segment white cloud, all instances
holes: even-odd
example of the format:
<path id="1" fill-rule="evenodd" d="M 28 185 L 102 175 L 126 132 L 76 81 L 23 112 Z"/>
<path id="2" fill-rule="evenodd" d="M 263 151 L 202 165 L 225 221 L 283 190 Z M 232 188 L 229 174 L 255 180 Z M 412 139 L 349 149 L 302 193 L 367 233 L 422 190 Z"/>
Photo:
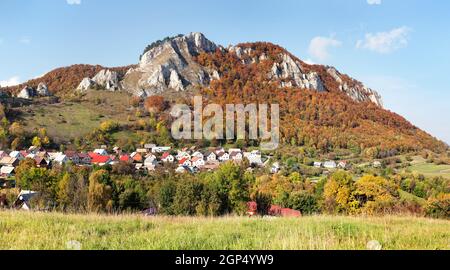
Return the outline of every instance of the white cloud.
<path id="1" fill-rule="evenodd" d="M 371 33 L 366 34 L 364 40 L 358 40 L 356 44 L 356 48 L 361 49 L 365 49 L 384 54 L 393 52 L 394 51 L 405 47 L 408 45 L 409 35 L 411 29 L 407 27 L 399 27 L 391 30 L 387 32 Z"/>
<path id="2" fill-rule="evenodd" d="M 329 49 L 333 47 L 338 47 L 342 45 L 342 42 L 331 37 L 328 38 L 326 37 L 317 36 L 312 39 L 309 46 L 309 50 L 308 50 L 310 55 L 319 60 L 323 61 L 329 58 L 330 54 L 329 53 Z"/>
<path id="3" fill-rule="evenodd" d="M 20 81 L 20 77 L 19 76 L 15 76 L 11 78 L 8 78 L 10 79 L 0 81 L 0 86 L 3 87 L 13 86 L 17 85 L 21 83 Z"/>
<path id="4" fill-rule="evenodd" d="M 367 0 L 367 3 L 370 5 L 381 5 L 382 1 L 383 0 Z"/>
<path id="5" fill-rule="evenodd" d="M 81 0 L 66 0 L 67 4 L 72 5 L 80 5 L 81 4 Z"/>

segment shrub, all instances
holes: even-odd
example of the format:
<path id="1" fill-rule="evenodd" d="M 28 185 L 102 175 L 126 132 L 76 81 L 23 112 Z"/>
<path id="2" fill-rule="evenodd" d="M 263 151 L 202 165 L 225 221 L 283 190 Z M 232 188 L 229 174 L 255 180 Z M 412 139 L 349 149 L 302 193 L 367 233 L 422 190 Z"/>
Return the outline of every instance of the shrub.
<path id="1" fill-rule="evenodd" d="M 426 212 L 427 216 L 437 218 L 446 218 L 446 219 L 450 218 L 450 194 L 440 193 L 442 194 L 439 194 L 435 197 L 430 197 L 427 202 L 426 208 Z"/>

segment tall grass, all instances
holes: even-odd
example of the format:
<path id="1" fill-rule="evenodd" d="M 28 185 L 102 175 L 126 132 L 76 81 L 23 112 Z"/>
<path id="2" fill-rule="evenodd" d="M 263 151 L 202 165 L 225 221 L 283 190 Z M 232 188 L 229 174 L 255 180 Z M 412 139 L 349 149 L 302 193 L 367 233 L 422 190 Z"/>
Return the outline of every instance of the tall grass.
<path id="1" fill-rule="evenodd" d="M 257 218 L 235 217 L 208 218 L 190 217 L 145 217 L 134 215 L 112 216 L 92 215 L 66 215 L 58 213 L 42 213 L 7 211 L 0 211 L 0 249 L 67 249 L 67 242 L 74 240 L 80 242 L 82 249 L 95 250 L 163 249 L 167 250 L 190 249 L 274 249 L 278 250 L 291 249 L 313 250 L 334 249 L 366 249 L 367 241 L 378 240 L 385 249 L 450 249 L 450 221 L 411 217 L 401 217 L 395 216 L 373 217 L 316 216 L 297 218 Z"/>

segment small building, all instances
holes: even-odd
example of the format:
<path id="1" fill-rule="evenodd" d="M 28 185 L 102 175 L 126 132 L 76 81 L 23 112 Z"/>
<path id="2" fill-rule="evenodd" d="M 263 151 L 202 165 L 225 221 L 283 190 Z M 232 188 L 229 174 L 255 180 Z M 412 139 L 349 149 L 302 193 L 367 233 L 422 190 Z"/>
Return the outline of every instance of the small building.
<path id="1" fill-rule="evenodd" d="M 193 167 L 196 167 L 200 169 L 201 168 L 205 165 L 205 162 L 203 158 L 198 157 L 194 157 L 191 159 L 191 163 Z"/>
<path id="2" fill-rule="evenodd" d="M 173 155 L 172 156 L 169 152 L 165 152 L 161 157 L 161 161 L 166 162 L 168 162 L 173 163 L 175 159 Z"/>
<path id="3" fill-rule="evenodd" d="M 276 163 L 273 163 L 271 169 L 271 173 L 275 174 L 279 172 L 281 169 L 280 164 L 278 162 L 274 162 Z"/>
<path id="4" fill-rule="evenodd" d="M 219 152 L 217 155 L 218 160 L 223 162 L 227 162 L 226 161 L 230 160 L 230 155 L 226 152 Z"/>
<path id="5" fill-rule="evenodd" d="M 337 166 L 342 169 L 347 169 L 348 167 L 348 163 L 345 161 L 340 161 Z"/>
<path id="6" fill-rule="evenodd" d="M 25 156 L 19 151 L 12 151 L 9 155 L 11 158 L 15 158 L 19 160 L 21 160 L 25 159 Z"/>
<path id="7" fill-rule="evenodd" d="M 337 165 L 335 161 L 327 161 L 324 163 L 324 167 L 328 169 L 333 169 L 337 168 Z"/>
<path id="8" fill-rule="evenodd" d="M 316 162 L 318 161 L 314 162 L 313 166 L 317 168 L 321 168 L 322 166 L 322 162 Z"/>
<path id="9" fill-rule="evenodd" d="M 234 161 L 242 161 L 243 157 L 242 153 L 241 152 L 233 151 L 234 152 L 230 152 L 230 159 Z"/>
<path id="10" fill-rule="evenodd" d="M 186 158 L 184 158 L 180 160 L 178 164 L 180 165 L 178 166 L 182 166 L 191 167 L 192 165 L 192 164 L 190 160 Z"/>
<path id="11" fill-rule="evenodd" d="M 217 155 L 213 152 L 206 152 L 204 156 L 205 156 L 207 161 L 216 161 L 217 159 Z"/>
<path id="12" fill-rule="evenodd" d="M 382 167 L 382 163 L 379 161 L 374 161 L 373 163 L 373 167 L 376 168 L 381 168 Z"/>
<path id="13" fill-rule="evenodd" d="M 80 160 L 80 164 L 88 165 L 92 163 L 92 159 L 90 155 L 86 153 L 79 153 L 78 155 Z"/>
<path id="14" fill-rule="evenodd" d="M 8 178 L 14 176 L 15 172 L 15 167 L 7 166 L 2 166 L 0 169 L 0 177 L 4 178 Z"/>
<path id="15" fill-rule="evenodd" d="M 197 151 L 195 152 L 190 156 L 195 157 L 197 157 L 203 159 L 204 159 L 204 156 L 201 152 Z"/>
<path id="16" fill-rule="evenodd" d="M 53 162 L 58 164 L 60 165 L 67 164 L 65 163 L 69 162 L 69 158 L 65 155 L 61 153 L 61 154 L 56 157 Z"/>
<path id="17" fill-rule="evenodd" d="M 7 156 L 0 159 L 0 166 L 6 166 L 15 167 L 19 165 L 20 161 L 19 159 L 12 157 Z"/>
<path id="18" fill-rule="evenodd" d="M 137 152 L 133 152 L 130 156 L 136 164 L 137 163 L 141 163 L 143 162 L 143 158 L 142 154 Z"/>
<path id="19" fill-rule="evenodd" d="M 79 164 L 80 162 L 80 158 L 77 152 L 75 151 L 65 151 L 65 153 L 64 153 L 70 161 L 74 163 L 75 164 Z"/>

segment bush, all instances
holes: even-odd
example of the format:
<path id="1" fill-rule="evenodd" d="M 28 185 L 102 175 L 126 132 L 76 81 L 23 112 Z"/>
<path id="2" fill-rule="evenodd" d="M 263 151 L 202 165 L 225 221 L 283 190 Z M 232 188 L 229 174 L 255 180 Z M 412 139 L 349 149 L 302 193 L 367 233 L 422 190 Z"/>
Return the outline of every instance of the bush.
<path id="1" fill-rule="evenodd" d="M 309 193 L 305 191 L 299 191 L 301 192 L 296 192 L 290 195 L 289 203 L 289 207 L 295 210 L 299 210 L 302 214 L 310 214 L 319 213 L 320 211 L 316 197 L 312 194 Z"/>
<path id="2" fill-rule="evenodd" d="M 427 216 L 437 218 L 446 218 L 446 219 L 450 218 L 450 194 L 446 193 L 448 194 L 441 193 L 435 197 L 430 197 L 427 202 L 426 208 L 426 212 Z"/>

